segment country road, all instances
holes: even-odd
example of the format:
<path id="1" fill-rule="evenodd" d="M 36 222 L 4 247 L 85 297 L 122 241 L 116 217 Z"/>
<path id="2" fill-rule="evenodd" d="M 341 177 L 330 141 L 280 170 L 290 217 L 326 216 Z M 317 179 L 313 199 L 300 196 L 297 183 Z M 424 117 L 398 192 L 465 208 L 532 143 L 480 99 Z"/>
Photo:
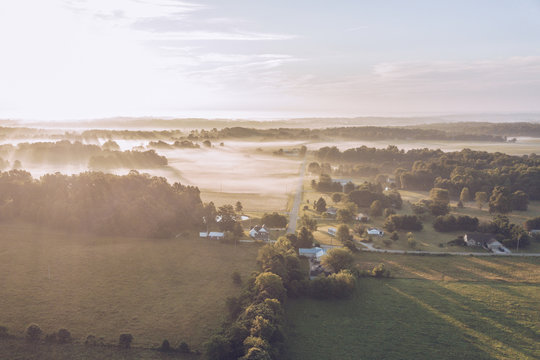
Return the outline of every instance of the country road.
<path id="1" fill-rule="evenodd" d="M 294 234 L 296 231 L 297 221 L 298 217 L 299 209 L 301 203 L 303 191 L 303 184 L 304 180 L 306 159 L 304 158 L 302 162 L 300 171 L 299 176 L 299 181 L 298 186 L 293 203 L 290 214 L 289 218 L 289 222 L 286 233 L 289 234 Z"/>
<path id="2" fill-rule="evenodd" d="M 511 256 L 534 257 L 540 257 L 540 253 L 502 253 L 504 254 L 487 252 L 483 253 L 477 252 L 437 252 L 429 251 L 407 250 L 378 249 L 374 248 L 372 244 L 359 241 L 354 241 L 358 244 L 364 247 L 360 251 L 373 252 L 387 253 L 402 254 L 411 254 L 434 255 L 445 255 L 468 256 Z"/>

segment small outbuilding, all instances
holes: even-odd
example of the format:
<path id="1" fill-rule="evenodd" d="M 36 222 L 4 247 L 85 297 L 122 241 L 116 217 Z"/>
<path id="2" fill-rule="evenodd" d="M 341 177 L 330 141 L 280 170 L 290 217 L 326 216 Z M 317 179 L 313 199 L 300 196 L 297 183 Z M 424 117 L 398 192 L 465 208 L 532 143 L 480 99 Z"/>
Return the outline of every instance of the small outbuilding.
<path id="1" fill-rule="evenodd" d="M 367 234 L 370 235 L 382 236 L 384 235 L 384 231 L 376 228 L 372 228 L 367 230 Z"/>

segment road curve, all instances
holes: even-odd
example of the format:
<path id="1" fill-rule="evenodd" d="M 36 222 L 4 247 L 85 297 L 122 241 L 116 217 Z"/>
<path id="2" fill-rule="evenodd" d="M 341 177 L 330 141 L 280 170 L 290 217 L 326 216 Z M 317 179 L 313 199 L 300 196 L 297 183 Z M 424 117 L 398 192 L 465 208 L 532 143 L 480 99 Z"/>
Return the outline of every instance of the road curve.
<path id="1" fill-rule="evenodd" d="M 299 209 L 301 203 L 303 191 L 303 184 L 304 180 L 306 159 L 304 158 L 301 165 L 299 177 L 299 181 L 297 189 L 291 210 L 289 218 L 289 223 L 286 232 L 288 234 L 294 234 L 296 231 Z"/>

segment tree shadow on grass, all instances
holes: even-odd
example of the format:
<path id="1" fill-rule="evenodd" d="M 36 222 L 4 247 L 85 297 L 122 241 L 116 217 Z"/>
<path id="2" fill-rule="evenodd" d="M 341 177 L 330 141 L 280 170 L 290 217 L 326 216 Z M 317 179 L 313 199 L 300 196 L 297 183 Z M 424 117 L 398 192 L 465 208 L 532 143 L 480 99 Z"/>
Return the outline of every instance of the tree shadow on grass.
<path id="1" fill-rule="evenodd" d="M 409 285 L 406 289 L 398 284 L 387 284 L 391 289 L 415 302 L 429 312 L 436 315 L 450 324 L 460 331 L 480 349 L 486 352 L 495 358 L 505 358 L 520 359 L 533 358 L 539 354 L 538 344 L 540 340 L 539 334 L 532 329 L 516 322 L 498 311 L 483 304 L 435 282 L 431 282 L 425 290 L 421 297 L 413 295 L 415 291 Z M 469 286 L 485 286 L 485 284 L 470 283 Z M 493 284 L 492 286 L 499 286 L 499 284 Z"/>

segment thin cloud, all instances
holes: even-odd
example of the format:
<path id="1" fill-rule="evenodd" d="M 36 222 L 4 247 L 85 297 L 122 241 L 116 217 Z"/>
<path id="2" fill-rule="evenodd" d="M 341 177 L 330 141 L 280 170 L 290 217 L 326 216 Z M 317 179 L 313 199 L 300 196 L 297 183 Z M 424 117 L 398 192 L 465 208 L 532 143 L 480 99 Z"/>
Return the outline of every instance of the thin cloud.
<path id="1" fill-rule="evenodd" d="M 296 35 L 251 32 L 235 31 L 231 32 L 221 31 L 193 30 L 195 31 L 160 32 L 147 33 L 143 36 L 148 40 L 175 41 L 189 41 L 212 40 L 248 41 L 258 41 L 285 40 L 294 39 Z"/>

